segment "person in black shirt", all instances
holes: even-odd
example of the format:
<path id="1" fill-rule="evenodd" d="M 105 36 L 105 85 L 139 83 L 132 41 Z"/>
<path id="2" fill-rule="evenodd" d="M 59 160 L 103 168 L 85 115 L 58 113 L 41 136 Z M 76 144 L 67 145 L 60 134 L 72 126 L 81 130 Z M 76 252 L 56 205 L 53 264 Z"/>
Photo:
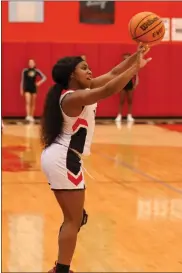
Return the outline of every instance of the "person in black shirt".
<path id="1" fill-rule="evenodd" d="M 46 79 L 46 77 L 40 70 L 36 68 L 36 65 L 34 60 L 29 60 L 28 64 L 28 68 L 23 69 L 22 74 L 21 84 L 20 89 L 20 93 L 25 96 L 26 110 L 26 120 L 30 122 L 33 122 L 34 120 L 34 115 L 35 107 L 37 92 L 37 87 L 41 85 Z M 41 80 L 37 81 L 38 76 L 39 78 L 40 76 Z"/>
<path id="2" fill-rule="evenodd" d="M 125 97 L 127 97 L 128 106 L 128 110 L 127 121 L 129 122 L 133 122 L 134 120 L 132 116 L 132 108 L 133 94 L 133 90 L 135 89 L 139 82 L 139 79 L 138 74 L 131 80 L 130 80 L 123 90 L 121 92 L 120 99 L 119 112 L 115 120 L 117 122 L 121 122 L 122 120 L 122 108 L 124 104 L 125 100 Z M 124 59 L 128 58 L 131 54 L 129 53 L 125 53 L 123 56 Z"/>

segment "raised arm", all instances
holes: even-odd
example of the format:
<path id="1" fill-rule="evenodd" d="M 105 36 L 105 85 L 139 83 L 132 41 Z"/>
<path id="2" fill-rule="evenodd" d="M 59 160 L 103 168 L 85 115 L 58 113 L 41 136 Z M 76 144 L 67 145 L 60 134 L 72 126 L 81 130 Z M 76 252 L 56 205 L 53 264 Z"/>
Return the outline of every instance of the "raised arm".
<path id="1" fill-rule="evenodd" d="M 107 83 L 101 87 L 96 88 L 88 90 L 78 90 L 65 96 L 65 97 L 62 102 L 62 107 L 64 112 L 69 116 L 76 116 L 80 114 L 83 108 L 83 106 L 90 105 L 91 105 L 97 102 L 102 99 L 106 98 L 116 93 L 120 92 L 133 77 L 133 76 L 137 74 L 139 70 L 145 66 L 151 59 L 152 58 L 144 59 L 143 58 L 142 53 L 138 52 L 137 58 L 136 62 L 132 66 L 122 73 L 117 76 Z"/>
<path id="2" fill-rule="evenodd" d="M 44 82 L 45 82 L 47 78 L 43 73 L 43 72 L 38 69 L 36 69 L 37 76 L 38 74 L 41 78 L 42 79 L 35 84 L 38 86 L 39 86 Z"/>
<path id="3" fill-rule="evenodd" d="M 24 79 L 24 74 L 26 70 L 27 69 L 23 69 L 21 75 L 20 88 L 20 94 L 23 95 L 23 91 Z"/>
<path id="4" fill-rule="evenodd" d="M 68 100 L 72 100 L 73 101 L 74 99 L 74 105 L 78 105 L 80 107 L 87 105 L 90 105 L 95 103 L 102 99 L 104 99 L 116 93 L 120 92 L 120 91 L 127 83 L 138 71 L 139 69 L 136 64 L 135 64 L 124 72 L 119 75 L 106 84 L 102 87 L 100 87 L 88 90 L 81 90 L 74 92 L 71 96 L 70 94 L 70 99 L 68 97 Z"/>
<path id="5" fill-rule="evenodd" d="M 133 88 L 134 90 L 136 87 L 139 83 L 139 77 L 137 72 L 136 76 L 135 81 Z"/>
<path id="6" fill-rule="evenodd" d="M 144 46 L 141 44 L 139 44 L 137 51 L 112 69 L 107 73 L 93 79 L 92 81 L 91 88 L 95 88 L 101 86 L 102 86 L 117 76 L 122 73 L 135 63 L 137 59 L 137 55 L 139 50 L 143 50 L 141 52 L 142 55 L 141 56 L 142 58 L 147 54 L 149 50 L 148 46 Z"/>
<path id="7" fill-rule="evenodd" d="M 131 80 L 134 75 L 139 71 L 139 67 L 135 64 L 127 70 L 113 79 L 102 87 L 86 90 L 78 90 L 66 96 L 65 97 L 62 102 L 62 107 L 64 112 L 69 116 L 76 116 L 80 114 L 82 110 L 83 106 L 90 105 L 91 105 L 97 102 L 102 99 L 106 98 L 116 93 L 120 92 L 120 90 L 124 88 L 124 87 L 130 79 Z"/>

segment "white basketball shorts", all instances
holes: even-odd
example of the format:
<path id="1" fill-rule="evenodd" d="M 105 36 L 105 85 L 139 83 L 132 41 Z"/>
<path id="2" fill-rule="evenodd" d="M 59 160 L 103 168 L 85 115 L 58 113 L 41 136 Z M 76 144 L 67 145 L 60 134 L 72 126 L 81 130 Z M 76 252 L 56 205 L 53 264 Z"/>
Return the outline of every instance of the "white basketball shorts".
<path id="1" fill-rule="evenodd" d="M 82 168 L 82 162 L 79 156 L 75 152 L 60 144 L 54 143 L 43 151 L 41 157 L 41 166 L 43 171 L 46 176 L 52 190 L 76 190 L 85 189 L 84 175 Z"/>

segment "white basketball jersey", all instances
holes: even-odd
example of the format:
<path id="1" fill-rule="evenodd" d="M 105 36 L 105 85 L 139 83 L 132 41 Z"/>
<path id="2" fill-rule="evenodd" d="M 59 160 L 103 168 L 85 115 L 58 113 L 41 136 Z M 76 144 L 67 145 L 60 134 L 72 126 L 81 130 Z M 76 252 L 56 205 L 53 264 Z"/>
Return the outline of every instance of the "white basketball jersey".
<path id="1" fill-rule="evenodd" d="M 75 150 L 81 154 L 85 155 L 89 155 L 95 126 L 95 117 L 97 105 L 97 103 L 87 106 L 84 107 L 83 110 L 79 116 L 75 117 L 70 117 L 66 115 L 62 109 L 61 104 L 62 100 L 66 95 L 76 91 L 68 90 L 64 90 L 66 91 L 62 91 L 62 93 L 60 97 L 60 106 L 64 121 L 63 126 L 62 133 L 57 137 L 56 142 L 57 142 L 71 149 Z"/>

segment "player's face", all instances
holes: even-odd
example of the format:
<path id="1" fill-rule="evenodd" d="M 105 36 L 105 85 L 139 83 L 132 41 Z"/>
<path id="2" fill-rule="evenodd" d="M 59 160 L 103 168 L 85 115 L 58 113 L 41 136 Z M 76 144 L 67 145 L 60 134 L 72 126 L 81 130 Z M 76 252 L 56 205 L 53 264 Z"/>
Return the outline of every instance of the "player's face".
<path id="1" fill-rule="evenodd" d="M 35 61 L 33 60 L 29 60 L 28 64 L 30 68 L 34 68 L 35 66 Z"/>
<path id="2" fill-rule="evenodd" d="M 92 73 L 88 66 L 87 62 L 85 61 L 81 62 L 76 66 L 76 68 L 74 74 L 74 79 L 76 80 L 80 87 L 81 88 L 85 89 L 86 88 L 90 88 L 92 77 Z"/>

